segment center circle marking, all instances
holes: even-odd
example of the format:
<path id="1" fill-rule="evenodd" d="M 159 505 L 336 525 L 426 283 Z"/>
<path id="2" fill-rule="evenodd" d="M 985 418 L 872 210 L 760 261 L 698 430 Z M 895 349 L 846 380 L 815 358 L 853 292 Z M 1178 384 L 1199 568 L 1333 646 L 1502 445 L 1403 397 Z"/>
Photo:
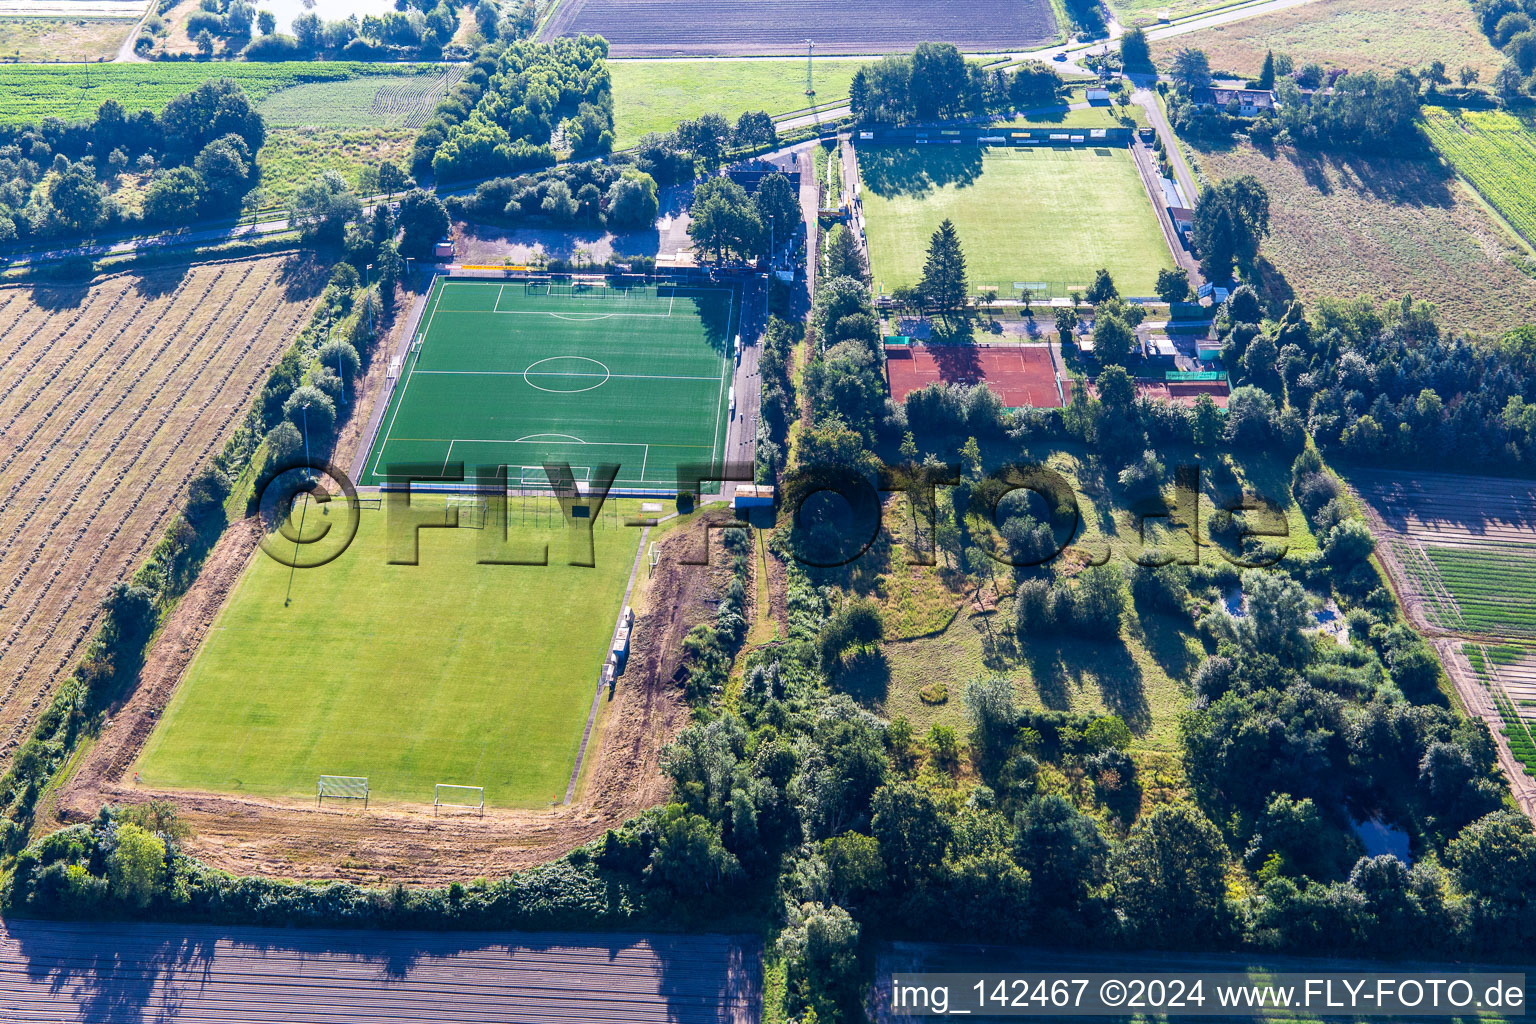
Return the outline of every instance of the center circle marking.
<path id="1" fill-rule="evenodd" d="M 596 389 L 611 380 L 611 372 L 607 366 L 598 360 L 587 357 L 567 355 L 542 358 L 531 365 L 522 372 L 526 384 L 538 390 L 549 393 L 580 393 Z M 580 376 L 575 375 L 580 371 L 535 370 L 545 364 L 562 362 L 573 361 L 590 364 L 601 370 L 603 375 L 601 379 L 582 387 L 560 388 L 546 387 L 534 382 L 531 376 L 569 377 L 575 380 L 580 380 L 596 375 L 582 372 Z"/>

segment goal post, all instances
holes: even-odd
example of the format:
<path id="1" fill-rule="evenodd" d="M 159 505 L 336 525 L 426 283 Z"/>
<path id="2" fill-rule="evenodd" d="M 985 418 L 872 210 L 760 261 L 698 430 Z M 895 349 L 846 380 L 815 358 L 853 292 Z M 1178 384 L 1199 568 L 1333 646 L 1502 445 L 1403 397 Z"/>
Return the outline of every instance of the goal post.
<path id="1" fill-rule="evenodd" d="M 325 798 L 362 800 L 366 810 L 369 796 L 368 777 L 354 777 L 321 775 L 318 782 L 317 797 L 317 807 Z"/>
<path id="2" fill-rule="evenodd" d="M 484 803 L 484 787 L 437 783 L 434 788 L 434 817 L 442 807 L 456 807 L 474 809 L 483 817 Z"/>

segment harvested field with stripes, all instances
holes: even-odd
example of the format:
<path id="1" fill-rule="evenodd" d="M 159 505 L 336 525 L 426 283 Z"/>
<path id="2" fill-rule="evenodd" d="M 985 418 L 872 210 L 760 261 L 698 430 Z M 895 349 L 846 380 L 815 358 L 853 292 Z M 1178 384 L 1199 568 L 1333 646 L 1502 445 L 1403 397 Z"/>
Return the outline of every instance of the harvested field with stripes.
<path id="1" fill-rule="evenodd" d="M 579 1021 L 597 1024 L 747 1024 L 758 1019 L 763 1005 L 758 941 L 743 936 L 472 932 L 353 932 L 336 930 L 13 920 L 0 925 L 0 1006 L 31 1022 L 159 1020 L 297 1024 L 366 1021 Z"/>
<path id="2" fill-rule="evenodd" d="M 925 0 L 906 0 L 882 4 L 877 10 L 857 0 L 787 0 L 768 9 L 756 0 L 572 0 L 560 6 L 540 38 L 596 34 L 608 39 L 613 56 L 732 55 L 805 54 L 807 38 L 814 38 L 817 54 L 883 54 L 912 50 L 919 41 L 942 39 L 968 51 L 1020 49 L 1057 40 L 1057 24 L 1050 4 L 1044 0 L 977 0 L 963 5 Z"/>
<path id="3" fill-rule="evenodd" d="M 324 274 L 299 257 L 269 257 L 115 275 L 82 287 L 0 287 L 0 363 L 8 370 L 0 395 L 0 623 L 0 764 L 8 760 L 57 685 L 67 677 L 96 624 L 102 599 L 113 584 L 129 576 L 158 541 L 171 513 L 183 503 L 186 482 L 223 444 L 245 415 L 265 378 L 307 315 Z"/>
<path id="4" fill-rule="evenodd" d="M 1443 663 L 1470 712 L 1482 715 L 1500 741 L 1501 757 L 1516 794 L 1529 811 L 1536 807 L 1536 749 L 1531 730 L 1536 727 L 1536 481 L 1405 471 L 1359 470 L 1348 473 L 1348 481 L 1362 500 L 1378 542 L 1378 554 L 1391 575 L 1413 624 L 1435 639 Z"/>

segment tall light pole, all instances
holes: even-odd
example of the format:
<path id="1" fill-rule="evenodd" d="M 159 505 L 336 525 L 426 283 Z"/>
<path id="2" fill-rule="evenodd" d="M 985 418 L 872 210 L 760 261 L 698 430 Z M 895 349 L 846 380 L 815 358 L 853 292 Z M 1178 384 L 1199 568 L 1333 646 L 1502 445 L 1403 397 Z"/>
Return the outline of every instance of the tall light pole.
<path id="1" fill-rule="evenodd" d="M 807 39 L 807 82 L 805 94 L 810 97 L 814 97 L 815 95 L 812 72 L 814 43 L 812 39 Z"/>
<path id="2" fill-rule="evenodd" d="M 365 301 L 367 305 L 370 338 L 374 337 L 374 328 L 372 310 L 371 293 L 371 271 L 373 264 L 367 264 L 365 270 Z"/>

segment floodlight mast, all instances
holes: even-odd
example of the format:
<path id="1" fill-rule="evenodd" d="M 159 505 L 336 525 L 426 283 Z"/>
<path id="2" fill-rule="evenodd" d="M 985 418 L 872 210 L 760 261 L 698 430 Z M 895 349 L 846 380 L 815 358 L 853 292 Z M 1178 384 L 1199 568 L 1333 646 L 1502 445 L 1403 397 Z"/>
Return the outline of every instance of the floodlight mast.
<path id="1" fill-rule="evenodd" d="M 814 97 L 815 93 L 812 74 L 814 42 L 810 39 L 807 39 L 807 82 L 805 93 L 807 96 Z"/>

